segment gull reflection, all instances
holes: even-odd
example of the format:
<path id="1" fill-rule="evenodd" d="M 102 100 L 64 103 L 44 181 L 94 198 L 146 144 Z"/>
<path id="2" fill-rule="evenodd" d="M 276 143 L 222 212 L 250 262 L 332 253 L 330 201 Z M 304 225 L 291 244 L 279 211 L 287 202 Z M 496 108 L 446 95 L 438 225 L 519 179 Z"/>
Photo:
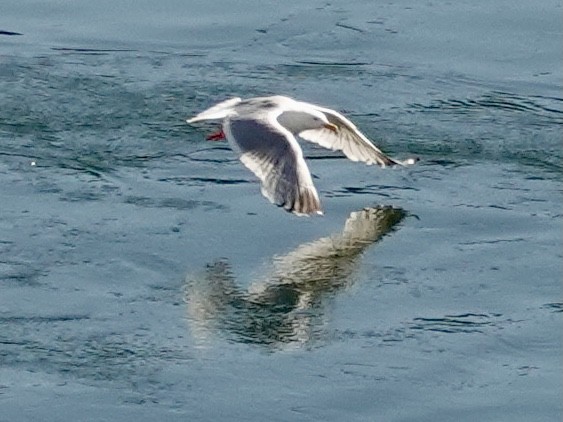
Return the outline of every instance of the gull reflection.
<path id="1" fill-rule="evenodd" d="M 351 213 L 340 233 L 301 245 L 286 255 L 274 258 L 267 274 L 252 283 L 247 292 L 240 289 L 227 259 L 221 259 L 207 265 L 205 271 L 199 276 L 188 276 L 186 280 L 186 299 L 191 330 L 195 338 L 201 345 L 214 334 L 218 334 L 232 341 L 264 345 L 275 349 L 289 345 L 304 345 L 322 337 L 323 327 L 326 323 L 326 305 L 336 292 L 353 283 L 355 271 L 363 251 L 389 233 L 407 214 L 404 210 L 390 207 L 374 207 Z"/>

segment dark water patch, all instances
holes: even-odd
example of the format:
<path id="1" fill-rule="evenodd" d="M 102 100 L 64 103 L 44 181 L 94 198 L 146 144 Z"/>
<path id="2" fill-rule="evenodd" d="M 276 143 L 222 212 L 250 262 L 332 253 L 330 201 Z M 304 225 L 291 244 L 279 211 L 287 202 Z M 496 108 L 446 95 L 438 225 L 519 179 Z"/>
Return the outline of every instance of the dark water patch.
<path id="1" fill-rule="evenodd" d="M 116 166 L 109 165 L 108 160 L 97 152 L 95 156 L 85 156 L 81 154 L 78 156 L 71 159 L 66 159 L 59 157 L 53 157 L 42 159 L 38 168 L 43 168 L 54 167 L 62 169 L 70 170 L 87 175 L 91 176 L 97 179 L 103 179 L 104 175 L 113 171 Z"/>
<path id="2" fill-rule="evenodd" d="M 351 62 L 327 61 L 301 60 L 298 60 L 295 62 L 299 65 L 322 66 L 328 66 L 345 67 L 364 66 L 371 65 L 371 62 Z"/>
<path id="3" fill-rule="evenodd" d="M 0 35 L 9 36 L 21 36 L 24 34 L 20 33 L 11 31 L 1 30 L 0 31 Z"/>
<path id="4" fill-rule="evenodd" d="M 41 285 L 40 279 L 46 275 L 47 271 L 38 267 L 37 264 L 30 262 L 8 260 L 6 261 L 0 260 L 0 281 L 6 285 L 29 286 L 37 286 Z"/>
<path id="5" fill-rule="evenodd" d="M 203 208 L 203 210 L 223 210 L 227 209 L 227 207 L 213 201 L 207 201 L 187 200 L 179 198 L 168 198 L 160 201 L 158 205 L 161 208 L 170 208 L 178 210 L 190 210 L 198 208 Z"/>
<path id="6" fill-rule="evenodd" d="M 38 371 L 87 381 L 102 382 L 117 381 L 122 384 L 129 385 L 138 379 L 143 379 L 146 375 L 167 362 L 177 362 L 191 358 L 182 351 L 158 345 L 142 333 L 99 335 L 80 337 L 66 335 L 64 324 L 79 323 L 88 319 L 87 318 L 59 320 L 15 321 L 8 333 L 0 333 L 0 343 L 4 346 L 2 352 L 3 363 L 32 372 Z M 50 328 L 57 333 L 48 341 L 32 338 L 26 334 L 29 328 L 40 329 Z M 145 388 L 133 385 L 133 389 Z M 12 338 L 19 338 L 15 342 Z"/>
<path id="7" fill-rule="evenodd" d="M 63 189 L 56 183 L 52 181 L 48 180 L 38 180 L 35 184 L 35 188 L 37 193 L 51 194 L 58 194 L 63 192 Z"/>
<path id="8" fill-rule="evenodd" d="M 451 168 L 459 167 L 465 165 L 467 165 L 467 163 L 463 163 L 459 161 L 455 161 L 450 159 L 440 159 L 432 158 L 430 159 L 425 159 L 421 160 L 423 165 L 425 164 L 430 165 L 437 165 L 443 167 L 453 167 Z"/>
<path id="9" fill-rule="evenodd" d="M 415 187 L 406 186 L 384 185 L 369 184 L 371 185 L 357 186 L 344 186 L 340 189 L 333 191 L 326 191 L 326 197 L 343 197 L 357 195 L 361 195 L 380 196 L 388 198 L 395 197 L 399 191 L 418 191 L 419 189 Z"/>
<path id="10" fill-rule="evenodd" d="M 189 180 L 191 181 L 200 182 L 203 184 L 208 184 L 208 183 L 220 185 L 231 185 L 248 184 L 254 182 L 244 179 L 232 179 L 234 178 L 227 179 L 221 178 L 199 177 L 190 177 Z"/>
<path id="11" fill-rule="evenodd" d="M 532 191 L 532 189 L 528 187 L 515 184 L 514 182 L 506 181 L 500 181 L 492 186 L 495 190 L 505 191 L 504 190 L 512 191 L 523 192 L 527 193 Z M 545 178 L 538 176 L 527 176 L 524 180 L 545 180 Z"/>
<path id="12" fill-rule="evenodd" d="M 490 326 L 498 325 L 499 319 L 503 315 L 499 314 L 466 313 L 457 315 L 448 315 L 438 318 L 422 318 L 424 317 L 415 318 L 409 329 L 417 331 L 427 331 L 445 333 L 482 333 L 484 329 Z"/>
<path id="13" fill-rule="evenodd" d="M 360 28 L 347 24 L 341 22 L 337 22 L 335 25 L 336 27 L 345 29 L 360 33 L 362 33 L 366 32 L 366 31 Z"/>
<path id="14" fill-rule="evenodd" d="M 65 192 L 60 195 L 60 200 L 66 202 L 75 202 L 94 201 L 98 201 L 106 197 L 106 193 L 101 192 L 95 188 L 84 188 L 82 189 L 74 190 Z"/>
<path id="15" fill-rule="evenodd" d="M 530 150 L 518 151 L 511 151 L 505 155 L 510 158 L 512 158 L 525 165 L 543 170 L 550 173 L 559 179 L 563 174 L 563 156 L 558 152 L 560 151 L 554 152 L 550 151 L 550 147 L 548 145 L 546 149 L 538 148 Z"/>
<path id="16" fill-rule="evenodd" d="M 63 315 L 41 316 L 5 316 L 7 317 L 0 316 L 0 323 L 27 324 L 47 324 L 61 322 L 70 322 L 86 320 L 90 318 L 88 315 L 80 314 L 73 314 L 71 315 Z"/>
<path id="17" fill-rule="evenodd" d="M 342 160 L 346 158 L 344 157 L 343 157 L 342 153 L 338 152 L 328 152 L 319 149 L 318 151 L 313 154 L 309 154 L 305 157 L 307 161 L 312 160 L 310 161 L 319 160 Z"/>
<path id="18" fill-rule="evenodd" d="M 374 112 L 362 112 L 364 113 L 353 112 L 347 113 L 348 117 L 353 120 L 357 118 L 359 118 L 367 120 L 372 120 L 373 118 L 377 118 L 381 117 L 381 113 L 373 111 Z"/>
<path id="19" fill-rule="evenodd" d="M 204 210 L 224 210 L 228 207 L 212 201 L 186 200 L 181 198 L 169 198 L 159 199 L 140 196 L 130 196 L 125 197 L 123 201 L 124 203 L 146 208 L 166 208 L 180 210 L 180 211 L 187 210 L 191 210 L 201 208 Z"/>
<path id="20" fill-rule="evenodd" d="M 458 203 L 460 204 L 455 204 L 451 206 L 454 207 L 460 207 L 478 209 L 483 209 L 490 208 L 504 210 L 510 210 L 510 208 L 496 205 L 490 205 L 474 204 L 468 203 L 470 204 L 464 203 Z"/>
<path id="21" fill-rule="evenodd" d="M 495 313 L 462 313 L 464 314 L 447 315 L 443 317 L 435 318 L 418 317 L 407 323 L 402 323 L 387 329 L 380 329 L 374 328 L 361 331 L 357 331 L 349 329 L 343 330 L 335 330 L 331 335 L 332 339 L 338 341 L 343 341 L 367 339 L 369 341 L 382 346 L 393 346 L 397 343 L 401 343 L 410 340 L 417 339 L 422 333 L 461 334 L 482 334 L 488 331 L 502 328 L 503 324 L 515 322 L 508 319 L 502 319 L 503 315 Z"/>
<path id="22" fill-rule="evenodd" d="M 236 161 L 233 153 L 231 148 L 227 146 L 215 146 L 215 147 L 199 149 L 192 151 L 188 154 L 178 154 L 177 156 L 181 158 L 185 158 L 195 162 L 201 162 L 215 164 L 221 164 L 227 162 L 232 162 Z"/>
<path id="23" fill-rule="evenodd" d="M 360 340 L 364 339 L 382 346 L 391 346 L 415 338 L 415 333 L 404 326 L 398 326 L 386 330 L 370 329 L 359 331 L 349 329 L 341 330 L 334 330 L 329 337 L 334 341 L 346 342 L 352 340 Z"/>
<path id="24" fill-rule="evenodd" d="M 563 311 L 563 302 L 556 302 L 552 303 L 549 303 L 542 306 L 543 309 L 546 309 L 552 312 L 557 313 L 562 313 Z"/>
<path id="25" fill-rule="evenodd" d="M 153 54 L 164 57 L 167 57 L 175 60 L 178 58 L 200 58 L 209 56 L 209 52 L 199 51 L 189 51 L 191 52 L 183 51 L 177 51 L 155 50 L 148 50 L 148 53 L 152 55 Z"/>
<path id="26" fill-rule="evenodd" d="M 367 71 L 369 63 L 359 62 L 322 61 L 320 60 L 308 60 L 306 61 L 297 61 L 293 63 L 281 64 L 274 66 L 272 70 L 278 75 L 288 78 L 312 78 L 310 79 L 324 78 L 333 79 L 339 77 L 359 77 Z"/>
<path id="27" fill-rule="evenodd" d="M 129 53 L 135 52 L 137 50 L 127 49 L 107 49 L 85 48 L 58 47 L 52 47 L 52 50 L 64 53 L 70 54 L 93 55 L 108 55 L 108 54 L 124 52 Z"/>
<path id="28" fill-rule="evenodd" d="M 124 199 L 124 203 L 142 207 L 146 207 L 150 208 L 159 206 L 158 205 L 158 200 L 152 198 L 141 196 L 133 196 L 129 195 L 131 196 L 126 196 Z"/>

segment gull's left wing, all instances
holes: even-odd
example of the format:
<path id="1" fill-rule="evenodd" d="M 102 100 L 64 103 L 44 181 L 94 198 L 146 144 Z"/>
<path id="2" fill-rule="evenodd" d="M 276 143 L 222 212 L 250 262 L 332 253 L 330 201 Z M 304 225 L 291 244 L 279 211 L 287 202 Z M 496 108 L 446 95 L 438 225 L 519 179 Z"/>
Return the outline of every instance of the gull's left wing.
<path id="1" fill-rule="evenodd" d="M 377 164 L 383 167 L 404 164 L 387 156 L 362 134 L 351 121 L 336 111 L 321 107 L 316 106 L 311 104 L 311 106 L 324 113 L 329 122 L 337 126 L 338 130 L 335 132 L 325 128 L 308 130 L 299 133 L 300 137 L 308 141 L 312 142 L 329 149 L 342 151 L 346 157 L 353 161 L 360 161 L 369 165 L 373 164 Z"/>

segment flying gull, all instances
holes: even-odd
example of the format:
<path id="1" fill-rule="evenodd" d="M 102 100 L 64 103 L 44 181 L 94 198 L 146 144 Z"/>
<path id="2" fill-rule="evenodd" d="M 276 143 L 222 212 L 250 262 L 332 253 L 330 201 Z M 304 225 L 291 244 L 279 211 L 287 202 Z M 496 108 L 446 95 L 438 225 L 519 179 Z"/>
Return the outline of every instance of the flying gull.
<path id="1" fill-rule="evenodd" d="M 401 162 L 388 157 L 365 137 L 352 122 L 336 111 L 283 96 L 270 96 L 245 99 L 231 98 L 212 107 L 187 120 L 189 124 L 206 120 L 222 120 L 222 130 L 212 135 L 207 139 L 216 140 L 226 138 L 233 149 L 239 153 L 241 162 L 261 180 L 261 193 L 273 203 L 298 215 L 322 214 L 321 204 L 308 167 L 304 159 L 302 150 L 296 139 L 296 135 L 303 139 L 310 141 L 329 149 L 342 151 L 346 157 L 353 161 L 360 161 L 369 165 L 377 164 L 382 167 L 396 165 L 412 164 L 412 159 Z"/>

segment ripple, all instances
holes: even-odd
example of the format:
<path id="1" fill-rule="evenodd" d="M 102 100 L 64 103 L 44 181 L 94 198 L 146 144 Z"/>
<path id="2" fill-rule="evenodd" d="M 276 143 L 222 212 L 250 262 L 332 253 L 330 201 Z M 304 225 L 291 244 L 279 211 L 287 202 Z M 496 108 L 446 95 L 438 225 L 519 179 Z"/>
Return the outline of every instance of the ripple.
<path id="1" fill-rule="evenodd" d="M 46 271 L 36 266 L 30 262 L 22 261 L 0 261 L 0 279 L 6 286 L 6 283 L 13 283 L 22 286 L 22 285 L 31 286 L 36 286 L 40 284 L 39 279 L 46 274 Z"/>
<path id="2" fill-rule="evenodd" d="M 397 191 L 418 191 L 418 188 L 406 186 L 384 185 L 366 185 L 364 186 L 345 186 L 338 190 L 330 191 L 325 193 L 326 197 L 345 197 L 359 195 L 381 196 L 387 198 L 391 198 L 395 196 Z"/>
<path id="3" fill-rule="evenodd" d="M 299 60 L 295 62 L 300 65 L 323 66 L 349 67 L 360 66 L 364 66 L 371 65 L 373 62 L 356 62 L 350 61 L 346 62 L 338 61 L 326 61 L 304 60 Z"/>
<path id="4" fill-rule="evenodd" d="M 87 315 L 83 314 L 70 314 L 68 315 L 38 316 L 12 316 L 4 317 L 0 316 L 0 323 L 27 324 L 39 324 L 59 322 L 67 322 L 85 320 L 91 318 Z"/>
<path id="5" fill-rule="evenodd" d="M 318 79 L 319 77 L 332 79 L 338 77 L 355 76 L 367 72 L 371 63 L 367 62 L 359 62 L 351 61 L 347 62 L 341 61 L 309 60 L 297 61 L 291 63 L 281 64 L 274 66 L 269 66 L 263 69 L 267 71 L 268 75 L 274 73 L 277 77 L 282 76 L 289 78 L 299 77 L 302 78 L 311 78 Z"/>
<path id="6" fill-rule="evenodd" d="M 459 245 L 465 246 L 482 245 L 493 244 L 506 243 L 525 242 L 530 241 L 530 238 L 516 237 L 518 238 L 504 239 L 498 239 L 482 240 L 466 242 L 459 242 Z M 507 208 L 501 207 L 494 207 L 497 208 L 501 209 L 505 209 Z"/>
<path id="7" fill-rule="evenodd" d="M 563 311 L 563 303 L 559 302 L 554 302 L 556 303 L 549 303 L 542 306 L 543 309 L 546 309 L 551 311 L 555 313 L 562 313 Z"/>
<path id="8" fill-rule="evenodd" d="M 0 35 L 9 36 L 19 36 L 24 35 L 21 33 L 11 31 L 1 30 L 0 30 Z"/>
<path id="9" fill-rule="evenodd" d="M 92 55 L 106 55 L 111 53 L 128 52 L 134 52 L 137 50 L 129 49 L 106 49 L 84 48 L 79 48 L 57 47 L 50 48 L 54 51 L 57 51 L 65 53 L 70 53 Z"/>
<path id="10" fill-rule="evenodd" d="M 84 315 L 62 315 L 64 316 L 19 318 L 6 321 L 11 323 L 9 331 L 0 333 L 0 345 L 3 345 L 2 356 L 3 363 L 11 367 L 23 366 L 30 371 L 58 372 L 67 376 L 98 381 L 114 381 L 127 382 L 143 376 L 143 370 L 148 362 L 154 363 L 189 359 L 188 355 L 183 352 L 160 346 L 147 338 L 141 333 L 129 334 L 125 333 L 79 337 L 67 335 L 61 332 L 49 339 L 33 338 L 28 333 L 29 329 L 37 330 L 36 324 L 48 324 L 51 330 L 57 329 L 57 323 L 79 323 L 90 318 Z"/>
<path id="11" fill-rule="evenodd" d="M 410 330 L 428 331 L 446 333 L 482 333 L 483 329 L 490 326 L 494 326 L 502 315 L 498 314 L 464 313 L 466 314 L 448 315 L 437 318 L 426 318 L 424 317 L 414 318 L 414 322 L 410 326 Z"/>
<path id="12" fill-rule="evenodd" d="M 521 113 L 532 114 L 550 123 L 563 124 L 563 98 L 539 96 L 537 95 L 525 96 L 499 91 L 493 91 L 476 98 L 454 99 L 446 99 L 436 100 L 428 104 L 415 103 L 410 106 L 412 109 L 425 112 L 443 112 L 448 111 L 461 114 L 468 114 L 490 109 L 494 110 Z"/>
<path id="13" fill-rule="evenodd" d="M 123 201 L 124 203 L 146 208 L 167 208 L 179 210 L 192 210 L 198 208 L 202 208 L 208 210 L 223 210 L 228 207 L 212 201 L 188 200 L 181 198 L 169 198 L 157 199 L 144 196 L 137 196 L 131 195 L 125 197 Z"/>
<path id="14" fill-rule="evenodd" d="M 208 186 L 209 184 L 222 185 L 229 185 L 248 184 L 253 182 L 245 179 L 229 178 L 206 177 L 194 176 L 168 176 L 166 177 L 162 177 L 157 179 L 158 182 L 173 183 L 180 186 Z"/>
<path id="15" fill-rule="evenodd" d="M 246 184 L 251 183 L 250 181 L 245 179 L 223 178 L 196 177 L 190 177 L 189 180 L 198 182 L 202 182 L 204 184 L 208 184 L 208 183 L 220 185 L 229 185 Z"/>

